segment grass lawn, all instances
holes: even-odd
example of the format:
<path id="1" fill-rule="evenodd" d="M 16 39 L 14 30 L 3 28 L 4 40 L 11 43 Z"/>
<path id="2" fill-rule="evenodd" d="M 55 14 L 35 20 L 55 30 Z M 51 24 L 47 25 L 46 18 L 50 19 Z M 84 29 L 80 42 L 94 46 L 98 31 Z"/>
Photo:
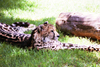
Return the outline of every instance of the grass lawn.
<path id="1" fill-rule="evenodd" d="M 51 24 L 55 25 L 55 23 L 56 19 L 61 12 L 90 12 L 99 13 L 100 11 L 100 0 L 0 0 L 0 22 L 9 24 L 20 21 L 26 22 L 26 21 L 30 23 L 34 24 L 38 26 L 38 25 L 43 23 L 46 21 L 47 21 Z M 48 50 L 50 51 L 41 50 L 37 51 L 36 49 L 32 50 L 24 49 L 16 47 L 4 42 L 2 44 L 0 41 L 0 67 L 100 67 L 100 53 L 98 52 L 90 52 L 79 50 L 62 50 L 54 51 Z M 64 37 L 61 32 L 60 35 L 59 41 L 68 43 L 81 44 L 85 44 L 87 45 L 92 44 L 96 44 L 100 42 L 98 41 L 94 41 L 94 42 L 89 39 L 91 38 L 86 38 L 78 37 L 74 36 L 70 37 L 67 35 Z"/>

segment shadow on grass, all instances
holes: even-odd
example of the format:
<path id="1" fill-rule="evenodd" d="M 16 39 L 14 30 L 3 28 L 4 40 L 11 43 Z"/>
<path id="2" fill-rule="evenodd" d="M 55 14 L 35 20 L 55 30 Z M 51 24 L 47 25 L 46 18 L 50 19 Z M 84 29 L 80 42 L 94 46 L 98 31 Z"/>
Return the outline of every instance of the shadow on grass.
<path id="1" fill-rule="evenodd" d="M 37 26 L 45 22 L 46 21 L 50 22 L 49 23 L 54 25 L 55 23 L 55 17 L 43 18 L 39 20 L 35 20 L 23 19 L 17 18 L 15 19 L 6 17 L 2 15 L 0 17 L 0 22 L 2 23 L 11 24 L 15 22 L 30 22 L 28 23 L 33 24 Z"/>
<path id="2" fill-rule="evenodd" d="M 0 22 L 8 24 L 11 24 L 15 22 L 28 22 L 32 24 L 39 25 L 45 22 L 46 21 L 50 22 L 49 23 L 54 25 L 55 23 L 55 17 L 43 18 L 39 20 L 35 20 L 23 19 L 18 18 L 14 19 L 13 17 L 10 18 L 5 16 L 4 13 L 0 13 Z"/>
<path id="3" fill-rule="evenodd" d="M 10 9 L 15 9 L 28 10 L 28 9 L 34 11 L 33 9 L 37 7 L 37 6 L 34 1 L 22 0 L 0 0 L 0 9 L 7 9 L 5 10 Z M 30 7 L 34 8 L 32 9 L 28 7 Z"/>

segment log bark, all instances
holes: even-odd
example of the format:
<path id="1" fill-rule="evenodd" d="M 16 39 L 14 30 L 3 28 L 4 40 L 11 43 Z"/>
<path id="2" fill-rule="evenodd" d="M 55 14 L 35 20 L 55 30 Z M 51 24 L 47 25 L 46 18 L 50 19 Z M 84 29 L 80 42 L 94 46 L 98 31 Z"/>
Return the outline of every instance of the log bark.
<path id="1" fill-rule="evenodd" d="M 57 19 L 56 22 L 56 28 L 65 34 L 66 34 L 70 33 L 75 35 L 78 36 L 84 36 L 94 38 L 100 40 L 100 14 L 95 14 L 85 13 L 81 13 L 75 12 L 77 13 L 70 12 L 66 12 L 68 13 L 61 13 Z"/>

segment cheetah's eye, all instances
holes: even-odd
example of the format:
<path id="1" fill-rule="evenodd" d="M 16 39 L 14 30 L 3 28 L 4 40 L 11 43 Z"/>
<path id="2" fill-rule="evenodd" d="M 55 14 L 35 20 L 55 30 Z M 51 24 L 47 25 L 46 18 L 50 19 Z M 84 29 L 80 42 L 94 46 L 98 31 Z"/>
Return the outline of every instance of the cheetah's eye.
<path id="1" fill-rule="evenodd" d="M 53 32 L 53 30 L 50 31 Z"/>

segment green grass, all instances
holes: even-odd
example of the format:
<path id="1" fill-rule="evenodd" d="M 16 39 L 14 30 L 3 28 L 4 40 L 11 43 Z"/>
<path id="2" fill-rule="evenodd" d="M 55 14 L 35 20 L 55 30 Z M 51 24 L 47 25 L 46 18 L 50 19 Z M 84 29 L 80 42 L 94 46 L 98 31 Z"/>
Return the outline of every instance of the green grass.
<path id="1" fill-rule="evenodd" d="M 0 22 L 9 24 L 20 21 L 26 22 L 26 21 L 30 23 L 34 24 L 38 26 L 40 24 L 44 23 L 45 21 L 49 21 L 49 23 L 55 25 L 55 23 L 56 19 L 61 12 L 88 12 L 99 13 L 100 11 L 100 1 L 98 0 L 0 0 Z M 63 50 L 53 51 L 49 50 L 49 51 L 44 50 L 40 50 L 38 51 L 35 49 L 29 51 L 29 50 L 16 47 L 17 46 L 11 46 L 13 45 L 4 42 L 0 42 L 0 67 L 68 67 L 100 67 L 100 53 L 98 52 L 90 52 L 79 50 Z M 99 43 L 99 41 L 91 42 L 93 41 L 89 39 L 91 38 L 87 38 L 72 36 L 71 37 L 67 35 L 65 36 L 61 35 L 63 34 L 61 32 L 60 35 L 59 41 L 69 43 L 80 44 L 84 44 L 88 45 L 91 44 L 95 44 Z"/>

